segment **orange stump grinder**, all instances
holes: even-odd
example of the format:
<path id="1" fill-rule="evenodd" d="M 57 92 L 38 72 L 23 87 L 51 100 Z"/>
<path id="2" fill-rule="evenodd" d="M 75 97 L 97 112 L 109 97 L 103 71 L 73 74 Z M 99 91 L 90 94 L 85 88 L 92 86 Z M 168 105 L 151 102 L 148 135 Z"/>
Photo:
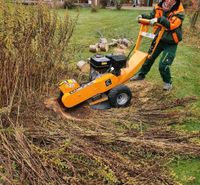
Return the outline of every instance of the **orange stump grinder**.
<path id="1" fill-rule="evenodd" d="M 105 56 L 100 55 L 96 55 L 90 58 L 90 81 L 83 84 L 79 84 L 76 80 L 72 79 L 62 81 L 59 85 L 60 93 L 58 100 L 65 108 L 71 108 L 76 106 L 83 102 L 87 101 L 94 109 L 105 109 L 113 107 L 115 108 L 124 107 L 128 106 L 132 98 L 132 94 L 129 88 L 125 85 L 122 85 L 126 82 L 134 75 L 138 72 L 139 68 L 143 65 L 146 59 L 153 53 L 157 46 L 165 30 L 165 28 L 160 25 L 160 32 L 156 35 L 149 33 L 150 21 L 145 19 L 141 19 L 138 21 L 141 25 L 141 26 L 137 41 L 134 47 L 130 52 L 128 57 L 121 55 L 114 55 L 110 54 Z M 153 39 L 152 47 L 151 52 L 143 52 L 139 50 L 141 43 L 143 37 L 145 37 Z"/>

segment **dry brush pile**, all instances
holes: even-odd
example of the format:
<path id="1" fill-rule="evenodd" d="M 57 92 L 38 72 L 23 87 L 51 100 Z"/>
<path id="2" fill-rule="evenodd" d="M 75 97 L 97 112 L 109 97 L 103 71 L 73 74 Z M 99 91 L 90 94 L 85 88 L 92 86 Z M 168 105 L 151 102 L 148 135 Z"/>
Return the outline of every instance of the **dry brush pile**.
<path id="1" fill-rule="evenodd" d="M 170 129 L 169 125 L 174 124 L 181 124 L 186 117 L 191 116 L 189 109 L 191 103 L 197 101 L 195 97 L 167 100 L 170 97 L 162 94 L 157 88 L 146 83 L 141 85 L 137 84 L 132 86 L 135 97 L 130 107 L 123 109 L 113 109 L 106 111 L 100 111 L 92 110 L 88 107 L 80 107 L 75 109 L 73 113 L 80 116 L 81 120 L 68 120 L 52 110 L 47 108 L 40 102 L 36 101 L 29 106 L 24 107 L 18 118 L 19 122 L 13 122 L 7 127 L 2 127 L 0 132 L 1 142 L 0 152 L 1 164 L 0 171 L 1 181 L 7 184 L 85 184 L 147 184 L 176 184 L 171 174 L 168 169 L 168 165 L 176 156 L 189 157 L 200 157 L 200 146 L 193 141 L 199 139 L 200 133 L 187 134 Z M 2 125 L 8 120 L 4 118 L 0 120 Z M 154 93 L 160 94 L 155 98 Z"/>
<path id="2" fill-rule="evenodd" d="M 65 51 L 74 27 L 74 22 L 67 16 L 62 22 L 54 13 L 42 6 L 32 7 L 24 7 L 20 5 L 16 7 L 11 7 L 0 1 L 0 55 L 1 59 L 0 68 L 0 172 L 0 184 L 45 184 L 90 184 L 94 185 L 101 184 L 175 184 L 174 180 L 168 169 L 168 163 L 177 156 L 190 157 L 200 157 L 200 146 L 193 141 L 199 138 L 199 133 L 188 134 L 171 130 L 169 126 L 173 124 L 181 124 L 187 116 L 191 116 L 189 109 L 192 102 L 197 100 L 193 97 L 178 99 L 174 99 L 158 90 L 159 88 L 145 82 L 141 84 L 128 84 L 132 89 L 135 98 L 130 107 L 123 109 L 112 109 L 108 111 L 94 111 L 87 107 L 78 108 L 72 113 L 79 115 L 81 119 L 76 121 L 64 119 L 62 115 L 46 108 L 42 100 L 44 96 L 50 91 L 52 84 L 57 83 L 58 79 L 62 74 L 69 75 L 66 63 L 71 54 Z"/>

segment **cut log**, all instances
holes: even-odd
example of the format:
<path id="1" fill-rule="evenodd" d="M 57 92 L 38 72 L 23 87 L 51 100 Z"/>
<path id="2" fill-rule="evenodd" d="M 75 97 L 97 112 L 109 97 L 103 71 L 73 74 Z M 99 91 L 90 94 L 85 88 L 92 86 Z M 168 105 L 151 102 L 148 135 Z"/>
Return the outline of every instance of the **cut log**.
<path id="1" fill-rule="evenodd" d="M 112 42 L 108 44 L 110 48 L 111 47 L 117 47 L 118 43 L 116 39 L 112 39 L 111 41 Z"/>
<path id="2" fill-rule="evenodd" d="M 126 47 L 130 47 L 131 44 L 129 40 L 125 38 L 122 40 L 122 44 L 126 46 Z"/>
<path id="3" fill-rule="evenodd" d="M 128 48 L 126 46 L 122 44 L 118 44 L 118 46 L 120 49 L 124 49 L 124 50 Z"/>
<path id="4" fill-rule="evenodd" d="M 112 42 L 118 42 L 118 40 L 116 39 L 111 39 Z"/>
<path id="5" fill-rule="evenodd" d="M 117 45 L 117 42 L 112 42 L 107 45 L 110 47 L 117 47 L 118 43 Z"/>
<path id="6" fill-rule="evenodd" d="M 104 52 L 107 52 L 109 49 L 109 45 L 108 44 L 100 43 L 99 46 L 100 50 Z"/>
<path id="7" fill-rule="evenodd" d="M 84 66 L 86 63 L 88 63 L 83 60 L 80 61 L 76 63 L 78 64 L 76 64 L 79 70 L 80 68 L 81 70 L 82 66 Z"/>
<path id="8" fill-rule="evenodd" d="M 85 73 L 89 73 L 90 69 L 90 66 L 87 62 L 84 66 L 82 66 L 81 72 Z"/>
<path id="9" fill-rule="evenodd" d="M 90 45 L 89 47 L 89 51 L 95 53 L 99 51 L 98 46 L 99 45 Z"/>
<path id="10" fill-rule="evenodd" d="M 117 45 L 117 42 L 112 42 L 107 45 L 110 47 L 117 47 L 118 43 Z"/>
<path id="11" fill-rule="evenodd" d="M 88 73 L 90 70 L 90 65 L 86 62 L 82 60 L 77 63 L 77 67 L 81 72 Z"/>
<path id="12" fill-rule="evenodd" d="M 122 44 L 123 39 L 118 39 L 117 42 L 118 44 Z"/>

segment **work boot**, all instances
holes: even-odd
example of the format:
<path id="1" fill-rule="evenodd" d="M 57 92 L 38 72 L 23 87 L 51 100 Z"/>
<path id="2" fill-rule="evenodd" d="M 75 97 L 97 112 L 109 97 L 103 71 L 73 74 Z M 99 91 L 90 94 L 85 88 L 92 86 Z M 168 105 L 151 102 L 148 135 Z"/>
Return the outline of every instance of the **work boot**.
<path id="1" fill-rule="evenodd" d="M 172 84 L 170 83 L 164 83 L 163 88 L 163 90 L 168 91 L 170 91 L 172 88 Z"/>
<path id="2" fill-rule="evenodd" d="M 131 78 L 130 81 L 138 81 L 146 79 L 145 78 L 143 75 L 137 74 Z"/>

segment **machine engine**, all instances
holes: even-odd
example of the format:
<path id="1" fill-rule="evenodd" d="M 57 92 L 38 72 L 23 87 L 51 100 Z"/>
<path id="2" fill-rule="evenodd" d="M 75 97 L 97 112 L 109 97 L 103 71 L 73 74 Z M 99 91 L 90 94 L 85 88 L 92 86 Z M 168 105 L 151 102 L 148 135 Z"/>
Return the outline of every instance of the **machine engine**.
<path id="1" fill-rule="evenodd" d="M 109 73 L 107 72 L 112 73 L 117 76 L 121 75 L 120 74 L 120 69 L 126 67 L 126 65 L 127 57 L 123 55 L 119 55 L 107 54 L 106 56 L 100 55 L 96 55 L 90 58 L 90 79 L 91 81 L 96 79 L 98 77 L 102 75 L 100 74 Z"/>

